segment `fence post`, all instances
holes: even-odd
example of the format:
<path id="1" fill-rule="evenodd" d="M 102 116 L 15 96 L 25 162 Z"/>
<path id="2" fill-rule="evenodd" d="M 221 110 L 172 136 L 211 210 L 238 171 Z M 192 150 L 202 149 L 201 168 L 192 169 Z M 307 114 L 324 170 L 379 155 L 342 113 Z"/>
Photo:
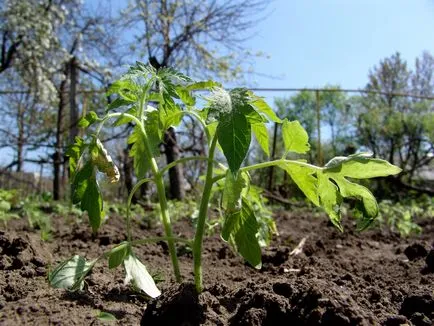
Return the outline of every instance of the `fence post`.
<path id="1" fill-rule="evenodd" d="M 316 99 L 316 103 L 317 123 L 317 162 L 318 166 L 322 166 L 323 164 L 323 158 L 321 142 L 321 121 L 320 102 L 319 90 L 317 88 L 315 91 Z"/>

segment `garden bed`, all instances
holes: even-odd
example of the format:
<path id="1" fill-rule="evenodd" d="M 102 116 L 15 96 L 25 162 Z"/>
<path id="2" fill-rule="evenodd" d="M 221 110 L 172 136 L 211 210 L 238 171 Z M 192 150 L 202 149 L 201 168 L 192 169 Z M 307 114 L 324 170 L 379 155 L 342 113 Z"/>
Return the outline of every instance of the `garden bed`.
<path id="1" fill-rule="evenodd" d="M 116 317 L 120 325 L 197 325 L 382 325 L 432 325 L 434 321 L 434 219 L 420 221 L 424 230 L 421 236 L 403 239 L 389 232 L 374 230 L 357 233 L 351 219 L 344 219 L 345 232 L 341 233 L 330 224 L 327 217 L 304 213 L 289 213 L 282 211 L 275 214 L 279 235 L 275 237 L 269 248 L 263 249 L 263 267 L 259 271 L 245 264 L 216 234 L 204 240 L 204 273 L 205 291 L 197 297 L 192 284 L 192 256 L 188 248 L 179 248 L 181 268 L 185 281 L 182 285 L 174 284 L 166 243 L 140 246 L 135 252 L 146 265 L 151 274 L 156 274 L 161 281 L 158 285 L 163 294 L 153 301 L 123 284 L 124 274 L 122 268 L 109 271 L 106 262 L 99 263 L 87 279 L 85 291 L 71 294 L 64 290 L 50 288 L 46 280 L 48 268 L 76 254 L 92 259 L 126 238 L 122 217 L 113 217 L 102 227 L 98 236 L 93 238 L 87 224 L 64 224 L 63 216 L 52 222 L 55 228 L 52 242 L 41 242 L 38 233 L 28 229 L 26 220 L 12 220 L 0 233 L 0 325 L 95 325 L 107 323 L 97 319 L 98 311 L 108 312 Z M 192 236 L 192 227 L 187 220 L 175 222 L 174 230 L 177 235 Z M 162 235 L 161 228 L 149 230 L 137 223 L 134 232 L 136 237 Z M 305 241 L 301 254 L 290 255 L 304 237 Z"/>

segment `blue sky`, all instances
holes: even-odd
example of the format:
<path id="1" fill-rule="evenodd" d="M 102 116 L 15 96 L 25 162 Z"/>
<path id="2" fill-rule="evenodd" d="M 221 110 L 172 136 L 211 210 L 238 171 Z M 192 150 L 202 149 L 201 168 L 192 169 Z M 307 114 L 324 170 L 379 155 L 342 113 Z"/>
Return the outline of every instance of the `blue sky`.
<path id="1" fill-rule="evenodd" d="M 366 86 L 368 71 L 381 59 L 399 51 L 412 68 L 415 58 L 425 50 L 434 53 L 434 1 L 422 0 L 408 1 L 402 0 L 316 0 L 274 0 L 270 6 L 272 13 L 256 27 L 257 35 L 248 42 L 247 46 L 253 50 L 264 50 L 270 55 L 270 59 L 261 58 L 257 60 L 256 71 L 260 73 L 267 73 L 281 78 L 275 79 L 256 77 L 256 84 L 261 87 L 320 87 L 328 83 L 341 85 L 346 88 L 357 88 Z"/>
<path id="2" fill-rule="evenodd" d="M 246 47 L 253 51 L 263 51 L 270 55 L 270 59 L 258 58 L 254 67 L 256 72 L 273 76 L 277 78 L 268 78 L 257 75 L 254 81 L 256 87 L 276 88 L 321 87 L 327 84 L 337 84 L 344 88 L 361 88 L 365 86 L 369 70 L 382 59 L 399 51 L 412 67 L 416 57 L 426 50 L 434 54 L 434 0 L 273 0 L 269 6 L 270 14 L 255 27 L 256 35 L 246 43 Z M 275 96 L 289 96 L 289 93 L 261 93 L 271 104 Z M 127 3 L 120 0 L 110 0 L 113 11 Z M 8 163 L 11 157 L 3 151 L 0 160 L 0 164 Z M 86 0 L 93 4 L 100 0 Z"/>

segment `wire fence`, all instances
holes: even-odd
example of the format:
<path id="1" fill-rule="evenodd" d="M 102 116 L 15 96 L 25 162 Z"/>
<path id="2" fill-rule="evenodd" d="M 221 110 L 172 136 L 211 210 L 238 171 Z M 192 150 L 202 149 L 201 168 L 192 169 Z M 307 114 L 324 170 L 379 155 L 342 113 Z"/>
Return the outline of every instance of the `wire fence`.
<path id="1" fill-rule="evenodd" d="M 379 91 L 375 90 L 359 89 L 331 88 L 268 88 L 254 87 L 249 89 L 255 92 L 264 93 L 286 93 L 311 92 L 315 94 L 316 135 L 316 160 L 318 165 L 323 165 L 323 156 L 322 121 L 322 112 L 321 93 L 335 93 L 354 94 L 369 95 L 367 94 L 379 95 L 396 98 L 401 97 L 430 101 L 434 100 L 434 96 L 408 93 Z M 15 176 L 12 171 L 2 169 L 0 175 L 0 187 L 4 187 L 8 188 L 15 187 L 27 189 L 30 191 L 46 191 L 51 189 L 45 179 L 43 187 L 39 181 L 31 182 L 32 186 L 29 186 L 29 181 L 31 178 L 22 177 L 19 173 Z M 101 95 L 106 93 L 105 89 L 81 89 L 76 92 L 79 106 L 82 116 L 86 113 L 91 102 L 92 96 L 97 95 Z M 0 90 L 0 95 L 26 94 L 30 94 L 30 91 L 14 90 Z M 35 174 L 38 179 L 44 176 Z"/>

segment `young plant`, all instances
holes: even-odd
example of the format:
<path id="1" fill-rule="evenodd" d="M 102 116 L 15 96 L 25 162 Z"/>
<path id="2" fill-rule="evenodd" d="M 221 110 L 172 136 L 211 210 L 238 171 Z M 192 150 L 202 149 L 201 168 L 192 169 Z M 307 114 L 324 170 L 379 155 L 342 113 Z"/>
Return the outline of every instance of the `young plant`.
<path id="1" fill-rule="evenodd" d="M 325 210 L 336 227 L 342 231 L 340 207 L 344 198 L 350 197 L 358 200 L 359 229 L 365 229 L 378 214 L 377 202 L 369 190 L 350 180 L 386 176 L 399 173 L 400 169 L 383 160 L 371 158 L 366 154 L 358 154 L 347 157 L 336 157 L 323 167 L 314 166 L 303 160 L 287 160 L 288 153 L 305 154 L 310 148 L 307 134 L 299 122 L 279 119 L 265 101 L 248 90 L 239 88 L 227 91 L 214 81 L 194 82 L 188 77 L 169 68 L 156 69 L 138 62 L 118 81 L 111 86 L 109 95 L 117 94 L 117 98 L 110 104 L 104 117 L 99 117 L 92 111 L 81 120 L 80 125 L 86 127 L 97 124 L 96 131 L 85 140 L 79 138 L 69 151 L 72 180 L 72 200 L 88 213 L 90 223 L 94 232 L 102 225 L 104 213 L 103 202 L 97 179 L 97 171 L 105 174 L 111 182 L 119 181 L 119 172 L 99 139 L 100 133 L 104 125 L 111 121 L 113 127 L 128 123 L 134 124 L 134 128 L 128 139 L 138 180 L 128 197 L 126 218 L 127 240 L 89 263 L 83 257 L 75 256 L 59 265 L 48 277 L 53 286 L 73 290 L 83 289 L 84 278 L 101 258 L 108 259 L 109 268 L 115 268 L 123 264 L 126 271 L 126 282 L 132 281 L 139 288 L 153 298 L 160 294 L 150 274 L 134 253 L 134 247 L 139 244 L 167 240 L 176 282 L 181 280 L 175 244 L 179 241 L 192 247 L 195 285 L 198 292 L 203 291 L 202 266 L 202 246 L 211 194 L 219 184 L 222 189 L 220 208 L 224 218 L 221 235 L 246 261 L 256 268 L 261 268 L 261 246 L 269 241 L 269 236 L 262 231 L 273 232 L 274 224 L 258 215 L 258 189 L 250 185 L 249 171 L 275 166 L 284 170 L 291 177 L 308 199 Z M 163 179 L 164 174 L 172 167 L 191 160 L 203 160 L 207 162 L 207 169 L 197 215 L 194 239 L 174 238 Z M 208 139 L 208 155 L 182 158 L 163 167 L 158 166 L 159 145 L 167 128 L 179 126 L 184 115 L 190 115 L 201 124 Z M 135 192 L 146 182 L 153 182 L 157 189 L 161 219 L 166 236 L 134 240 L 130 217 L 131 200 Z M 285 152 L 280 159 L 247 166 L 242 166 L 250 147 L 253 135 L 265 153 L 269 156 L 269 139 L 267 128 L 268 122 L 281 123 Z M 196 101 L 195 90 L 207 91 L 206 101 Z M 216 151 L 222 151 L 228 166 L 216 160 Z M 202 110 L 196 107 L 196 103 L 204 103 Z M 146 178 L 148 171 L 152 177 Z"/>

